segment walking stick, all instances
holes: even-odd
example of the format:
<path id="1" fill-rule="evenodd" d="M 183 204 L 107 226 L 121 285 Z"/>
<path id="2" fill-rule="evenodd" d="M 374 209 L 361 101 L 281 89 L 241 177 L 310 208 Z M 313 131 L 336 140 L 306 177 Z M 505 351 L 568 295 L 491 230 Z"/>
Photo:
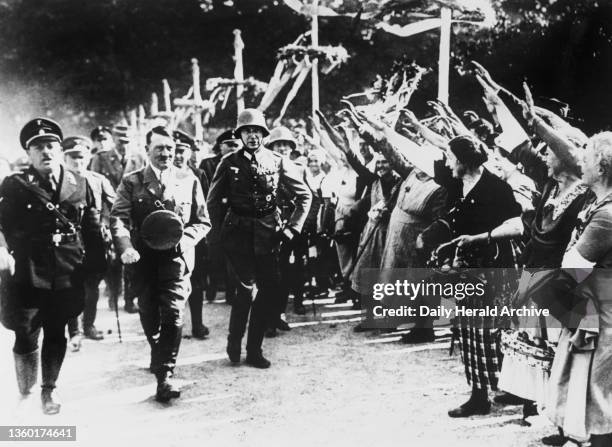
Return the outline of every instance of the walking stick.
<path id="1" fill-rule="evenodd" d="M 119 342 L 122 343 L 122 336 L 120 322 L 119 318 L 118 301 L 118 294 L 115 294 L 114 300 L 115 316 L 117 327 Z"/>

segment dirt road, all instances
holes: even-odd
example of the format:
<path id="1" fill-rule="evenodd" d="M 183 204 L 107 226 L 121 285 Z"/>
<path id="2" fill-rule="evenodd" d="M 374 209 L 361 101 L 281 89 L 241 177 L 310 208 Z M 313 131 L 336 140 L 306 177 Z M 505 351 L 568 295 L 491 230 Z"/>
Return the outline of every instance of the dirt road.
<path id="1" fill-rule="evenodd" d="M 354 334 L 351 329 L 359 315 L 347 305 L 333 305 L 329 299 L 317 301 L 317 317 L 313 316 L 311 306 L 306 317 L 288 316 L 294 330 L 264 342 L 264 351 L 273 364 L 269 370 L 258 370 L 245 366 L 231 367 L 224 353 L 229 306 L 220 302 L 204 305 L 205 322 L 211 329 L 211 337 L 204 341 L 183 339 L 176 376 L 183 387 L 182 398 L 166 406 L 154 401 L 155 379 L 148 371 L 149 351 L 137 315 L 121 314 L 124 342 L 118 344 L 113 314 L 101 306 L 97 325 L 101 329 L 114 331 L 101 342 L 85 340 L 81 352 L 67 354 L 58 389 L 63 406 L 59 416 L 41 415 L 38 388 L 29 399 L 21 400 L 17 394 L 11 353 L 12 333 L 0 328 L 0 425 L 76 425 L 78 442 L 65 445 L 102 446 L 371 446 L 471 446 L 520 447 L 539 446 L 538 438 L 554 431 L 542 417 L 531 418 L 532 426 L 523 426 L 519 407 L 495 407 L 490 415 L 459 420 L 447 418 L 447 410 L 466 400 L 469 393 L 458 354 L 449 357 L 447 337 L 430 344 L 410 346 L 398 344 L 399 334 Z"/>

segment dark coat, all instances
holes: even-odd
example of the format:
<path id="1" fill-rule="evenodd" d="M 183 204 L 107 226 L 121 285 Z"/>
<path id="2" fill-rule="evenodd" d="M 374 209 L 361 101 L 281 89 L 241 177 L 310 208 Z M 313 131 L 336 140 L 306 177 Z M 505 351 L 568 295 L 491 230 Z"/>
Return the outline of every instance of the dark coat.
<path id="1" fill-rule="evenodd" d="M 15 272 L 12 281 L 35 288 L 57 290 L 73 287 L 75 283 L 82 280 L 79 275 L 84 259 L 85 245 L 83 241 L 100 232 L 100 219 L 91 187 L 86 178 L 76 175 L 62 167 L 57 192 L 53 195 L 41 187 L 43 180 L 31 166 L 27 171 L 14 174 L 6 178 L 0 188 L 0 246 L 6 247 L 13 255 L 16 261 Z M 20 183 L 19 179 L 48 200 L 74 225 L 76 235 L 73 240 L 54 244 L 52 240 L 52 234 L 72 232 L 63 222 L 38 199 L 36 195 Z"/>

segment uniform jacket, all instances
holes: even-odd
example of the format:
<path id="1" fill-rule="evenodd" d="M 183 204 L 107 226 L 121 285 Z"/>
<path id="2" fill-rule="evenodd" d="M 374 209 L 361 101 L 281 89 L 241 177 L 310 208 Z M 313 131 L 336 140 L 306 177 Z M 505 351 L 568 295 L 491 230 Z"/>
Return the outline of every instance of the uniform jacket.
<path id="1" fill-rule="evenodd" d="M 88 170 L 84 174 L 92 190 L 94 199 L 95 207 L 100 213 L 101 225 L 101 230 L 98 234 L 94 234 L 87 238 L 86 243 L 87 248 L 86 253 L 85 266 L 87 272 L 96 273 L 104 273 L 107 269 L 109 258 L 112 252 L 112 245 L 109 226 L 110 218 L 110 211 L 116 199 L 116 193 L 109 180 L 101 174 Z"/>
<path id="2" fill-rule="evenodd" d="M 92 189 L 86 178 L 77 175 L 62 167 L 56 192 L 52 194 L 41 187 L 43 181 L 35 169 L 31 167 L 23 172 L 16 173 L 6 178 L 0 187 L 0 246 L 6 247 L 16 260 L 14 281 L 37 288 L 58 290 L 72 287 L 84 261 L 85 240 L 100 232 L 99 213 L 96 208 Z M 74 225 L 75 231 L 72 231 L 30 191 L 17 180 L 22 180 L 53 204 Z M 55 244 L 51 237 L 63 233 L 76 233 L 70 240 Z"/>
<path id="3" fill-rule="evenodd" d="M 181 171 L 171 166 L 168 176 L 166 192 L 162 194 L 162 186 L 154 171 L 149 165 L 127 175 L 122 181 L 117 191 L 117 199 L 111 211 L 111 230 L 119 257 L 127 248 L 134 248 L 138 250 L 146 249 L 139 235 L 139 229 L 144 219 L 154 211 L 160 209 L 154 204 L 157 200 L 161 201 L 166 209 L 175 212 L 182 219 L 184 226 L 184 232 L 180 245 L 178 253 L 192 252 L 194 248 L 210 229 L 210 222 L 202 189 L 198 179 L 189 171 Z"/>
<path id="4" fill-rule="evenodd" d="M 221 160 L 222 156 L 219 152 L 219 154 L 210 155 L 203 159 L 200 164 L 199 169 L 203 170 L 208 180 L 209 185 L 212 181 L 217 167 Z"/>
<path id="5" fill-rule="evenodd" d="M 90 170 L 101 174 L 109 180 L 114 189 L 117 189 L 124 175 L 144 167 L 145 163 L 145 158 L 140 154 L 126 154 L 123 165 L 119 154 L 115 150 L 111 150 L 96 153 L 91 161 Z"/>
<path id="6" fill-rule="evenodd" d="M 282 223 L 278 206 L 279 188 L 283 188 L 288 197 L 295 197 L 295 208 L 288 219 L 287 226 L 300 233 L 311 204 L 311 193 L 299 171 L 293 162 L 261 146 L 253 155 L 248 152 L 244 148 L 223 157 L 215 172 L 208 197 L 208 205 L 215 234 L 219 231 L 219 235 L 229 227 L 237 227 L 252 231 L 255 239 L 255 250 L 264 252 L 273 247 L 272 238 Z M 231 242 L 225 238 L 226 250 Z"/>

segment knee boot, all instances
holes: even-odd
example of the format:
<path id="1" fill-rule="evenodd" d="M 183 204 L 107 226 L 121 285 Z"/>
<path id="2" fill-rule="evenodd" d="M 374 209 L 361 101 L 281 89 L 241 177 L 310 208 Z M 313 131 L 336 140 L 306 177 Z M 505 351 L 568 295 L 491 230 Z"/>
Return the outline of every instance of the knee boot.
<path id="1" fill-rule="evenodd" d="M 20 354 L 14 353 L 15 369 L 19 390 L 22 395 L 28 395 L 38 379 L 39 359 L 39 351 L 38 349 L 34 351 L 26 354 Z"/>
<path id="2" fill-rule="evenodd" d="M 61 405 L 54 400 L 53 394 L 65 355 L 66 349 L 66 340 L 61 345 L 59 342 L 49 343 L 43 339 L 43 343 L 41 356 L 42 374 L 42 387 L 41 398 L 44 414 L 55 414 L 59 413 Z"/>

